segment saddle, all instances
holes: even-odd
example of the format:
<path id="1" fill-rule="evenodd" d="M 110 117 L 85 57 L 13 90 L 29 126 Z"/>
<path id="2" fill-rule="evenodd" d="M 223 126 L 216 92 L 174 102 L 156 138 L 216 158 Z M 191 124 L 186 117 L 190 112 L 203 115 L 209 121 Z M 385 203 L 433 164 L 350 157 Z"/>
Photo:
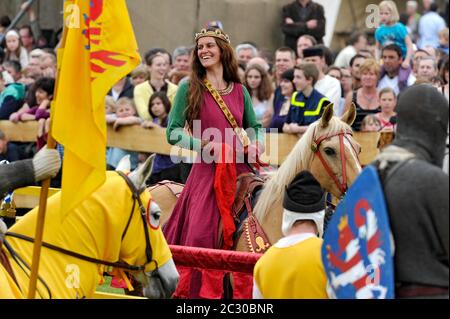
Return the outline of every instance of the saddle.
<path id="1" fill-rule="evenodd" d="M 163 186 L 170 190 L 175 197 L 178 198 L 180 197 L 182 190 L 183 192 L 184 184 L 179 183 L 167 180 L 163 180 L 149 187 L 149 190 L 152 191 L 152 190 Z"/>
<path id="2" fill-rule="evenodd" d="M 249 251 L 259 253 L 264 253 L 271 245 L 264 231 L 260 225 L 257 219 L 254 215 L 252 205 L 256 198 L 257 192 L 262 189 L 263 186 L 268 177 L 264 177 L 258 176 L 252 173 L 246 173 L 238 176 L 236 194 L 232 209 L 233 216 L 238 230 L 235 237 L 235 244 L 237 244 L 237 239 L 243 231 Z"/>
<path id="3" fill-rule="evenodd" d="M 236 195 L 232 207 L 232 211 L 236 224 L 239 224 L 241 221 L 241 215 L 245 210 L 246 206 L 245 202 L 246 198 L 252 197 L 256 192 L 262 188 L 265 182 L 265 179 L 252 173 L 245 173 L 238 176 L 237 179 Z"/>

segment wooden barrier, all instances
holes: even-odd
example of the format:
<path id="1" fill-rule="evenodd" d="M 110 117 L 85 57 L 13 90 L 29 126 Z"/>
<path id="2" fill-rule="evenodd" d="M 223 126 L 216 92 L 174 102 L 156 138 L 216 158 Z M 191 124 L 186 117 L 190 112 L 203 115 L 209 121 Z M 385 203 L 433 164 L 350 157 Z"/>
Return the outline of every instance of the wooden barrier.
<path id="1" fill-rule="evenodd" d="M 133 151 L 157 153 L 167 155 L 179 155 L 186 156 L 193 155 L 191 151 L 186 150 L 174 147 L 167 142 L 165 128 L 160 128 L 144 129 L 137 125 L 123 127 L 115 132 L 109 124 L 107 132 L 107 145 L 113 147 L 118 147 Z M 272 134 L 268 133 L 266 136 L 266 151 L 261 158 L 265 161 L 273 165 L 279 165 L 283 162 L 298 140 L 297 136 L 289 134 Z M 8 121 L 0 121 L 0 130 L 2 130 L 10 141 L 23 142 L 32 142 L 36 140 L 37 127 L 37 123 L 33 121 L 15 124 Z M 354 139 L 362 146 L 362 151 L 360 155 L 361 164 L 366 165 L 372 161 L 379 152 L 378 143 L 380 136 L 380 132 L 354 132 Z M 381 133 L 384 134 L 392 135 L 392 133 Z"/>
<path id="2" fill-rule="evenodd" d="M 21 208 L 33 208 L 39 205 L 39 199 L 41 187 L 35 186 L 28 186 L 30 187 L 19 188 L 14 191 L 14 200 L 16 207 Z M 48 197 L 49 197 L 61 190 L 60 189 L 54 188 L 49 188 Z"/>
<path id="3" fill-rule="evenodd" d="M 35 142 L 37 137 L 38 125 L 37 121 L 20 122 L 16 124 L 6 120 L 2 120 L 0 123 L 0 129 L 5 135 L 9 141 L 20 142 Z"/>

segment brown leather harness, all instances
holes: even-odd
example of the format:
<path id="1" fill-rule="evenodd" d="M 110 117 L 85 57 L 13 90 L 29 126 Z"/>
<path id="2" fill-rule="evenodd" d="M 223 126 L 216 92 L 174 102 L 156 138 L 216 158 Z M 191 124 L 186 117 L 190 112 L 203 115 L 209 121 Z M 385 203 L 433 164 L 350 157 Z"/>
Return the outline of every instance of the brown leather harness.
<path id="1" fill-rule="evenodd" d="M 235 198 L 232 209 L 236 225 L 240 223 L 240 216 L 243 212 L 245 207 L 248 214 L 247 218 L 243 222 L 242 230 L 244 234 L 247 247 L 250 252 L 263 253 L 271 246 L 267 236 L 254 215 L 251 203 L 252 197 L 256 190 L 261 189 L 265 183 L 265 179 L 263 177 L 250 173 L 238 175 L 237 182 L 237 189 Z"/>
<path id="2" fill-rule="evenodd" d="M 333 180 L 342 194 L 344 196 L 348 188 L 347 179 L 344 138 L 349 142 L 360 165 L 355 147 L 348 136 L 352 136 L 353 135 L 351 130 L 344 130 L 333 134 L 326 134 L 313 139 L 311 146 L 311 150 L 320 160 L 327 173 Z M 242 206 L 245 204 L 248 214 L 248 218 L 244 221 L 243 230 L 247 247 L 251 252 L 260 253 L 264 253 L 271 245 L 270 241 L 253 213 L 250 200 L 252 193 L 255 188 L 248 187 L 238 192 L 233 207 L 233 212 L 242 210 Z M 340 154 L 342 166 L 342 182 L 340 182 L 319 150 L 321 143 L 325 140 L 335 136 L 339 136 L 340 146 Z M 248 181 L 243 185 L 250 185 L 252 184 Z M 258 177 L 252 174 L 251 174 L 253 179 Z M 261 185 L 265 182 L 262 179 Z M 242 202 L 242 204 L 236 204 Z"/>
<path id="3" fill-rule="evenodd" d="M 359 164 L 359 159 L 357 153 L 353 144 L 348 136 L 352 136 L 353 135 L 351 130 L 345 130 L 332 134 L 327 134 L 320 136 L 312 141 L 311 148 L 312 152 L 319 158 L 328 175 L 332 178 L 335 183 L 343 196 L 346 192 L 348 188 L 347 182 L 346 161 L 345 156 L 345 152 L 344 137 L 350 144 L 355 154 Z M 333 172 L 330 166 L 324 158 L 319 149 L 321 143 L 325 140 L 330 138 L 338 135 L 340 143 L 340 151 L 342 174 L 342 182 L 340 182 L 337 176 Z"/>

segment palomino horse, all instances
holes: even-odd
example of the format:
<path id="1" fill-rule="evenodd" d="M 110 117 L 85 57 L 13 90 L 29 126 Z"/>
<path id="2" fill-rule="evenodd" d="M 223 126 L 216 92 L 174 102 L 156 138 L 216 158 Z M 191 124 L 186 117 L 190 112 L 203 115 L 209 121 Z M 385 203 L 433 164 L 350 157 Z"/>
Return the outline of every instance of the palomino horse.
<path id="1" fill-rule="evenodd" d="M 333 117 L 333 106 L 329 105 L 324 111 L 322 118 L 309 126 L 307 130 L 296 144 L 286 159 L 276 172 L 265 184 L 254 210 L 255 215 L 272 244 L 282 237 L 281 229 L 282 217 L 282 201 L 285 188 L 301 170 L 309 170 L 315 177 L 326 191 L 331 193 L 337 198 L 341 198 L 348 187 L 361 171 L 358 155 L 360 151 L 360 146 L 353 138 L 350 126 L 355 119 L 356 113 L 354 104 L 341 118 Z M 157 199 L 158 203 L 165 203 L 161 206 L 162 212 L 162 224 L 169 218 L 177 198 L 167 187 L 158 187 L 151 190 L 152 197 Z M 235 248 L 239 251 L 249 251 L 246 241 L 242 235 Z"/>
<path id="2" fill-rule="evenodd" d="M 130 273 L 144 286 L 144 295 L 151 298 L 170 297 L 176 288 L 179 276 L 174 264 L 170 250 L 159 226 L 160 214 L 159 206 L 152 202 L 150 192 L 142 188 L 152 168 L 153 155 L 143 166 L 126 176 L 117 172 L 108 172 L 105 183 L 80 204 L 61 219 L 59 211 L 61 197 L 59 193 L 48 199 L 43 239 L 45 243 L 42 249 L 37 288 L 37 296 L 44 298 L 88 298 L 92 296 L 104 272 L 112 267 L 119 275 L 124 275 L 124 270 Z M 15 280 L 0 265 L 0 298 L 21 298 L 28 294 L 29 272 L 33 247 L 32 243 L 36 224 L 37 209 L 36 207 L 7 232 L 3 246 L 14 274 Z"/>
<path id="3" fill-rule="evenodd" d="M 342 197 L 361 171 L 361 167 L 358 157 L 361 147 L 352 137 L 352 131 L 350 127 L 356 116 L 356 111 L 354 105 L 340 118 L 333 116 L 333 107 L 331 105 L 325 109 L 321 119 L 311 124 L 274 175 L 266 182 L 254 209 L 255 216 L 265 233 L 270 243 L 274 243 L 283 236 L 281 230 L 283 208 L 282 205 L 285 188 L 301 170 L 307 170 L 311 172 L 325 190 L 338 199 Z M 249 249 L 242 235 L 235 249 L 239 251 L 248 251 Z"/>

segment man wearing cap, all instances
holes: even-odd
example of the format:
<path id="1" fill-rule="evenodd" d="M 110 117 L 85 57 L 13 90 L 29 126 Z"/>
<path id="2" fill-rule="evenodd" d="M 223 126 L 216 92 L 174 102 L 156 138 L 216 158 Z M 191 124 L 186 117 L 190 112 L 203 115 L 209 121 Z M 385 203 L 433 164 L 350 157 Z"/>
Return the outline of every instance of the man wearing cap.
<path id="1" fill-rule="evenodd" d="M 329 99 L 331 103 L 337 106 L 340 104 L 340 101 L 342 94 L 340 81 L 328 75 L 324 74 L 324 70 L 326 65 L 325 60 L 325 52 L 321 47 L 315 46 L 303 50 L 303 62 L 310 62 L 315 64 L 319 70 L 319 74 L 318 79 L 313 88 Z M 336 110 L 339 108 L 335 108 Z"/>
<path id="2" fill-rule="evenodd" d="M 302 171 L 294 179 L 285 191 L 283 204 L 284 208 L 282 226 L 282 231 L 285 236 L 272 246 L 257 262 L 254 269 L 254 275 L 253 298 L 278 299 L 298 299 L 302 298 L 309 299 L 324 299 L 328 298 L 326 290 L 327 280 L 321 259 L 321 252 L 323 227 L 325 212 L 325 194 L 317 180 L 307 171 Z"/>
<path id="3" fill-rule="evenodd" d="M 408 88 L 401 94 L 396 108 L 397 116 L 397 127 L 394 141 L 377 158 L 374 165 L 378 167 L 384 190 L 395 247 L 394 263 L 395 271 L 395 297 L 400 298 L 449 298 L 449 177 L 441 169 L 445 152 L 449 112 L 448 102 L 442 94 L 429 84 L 420 84 Z"/>

